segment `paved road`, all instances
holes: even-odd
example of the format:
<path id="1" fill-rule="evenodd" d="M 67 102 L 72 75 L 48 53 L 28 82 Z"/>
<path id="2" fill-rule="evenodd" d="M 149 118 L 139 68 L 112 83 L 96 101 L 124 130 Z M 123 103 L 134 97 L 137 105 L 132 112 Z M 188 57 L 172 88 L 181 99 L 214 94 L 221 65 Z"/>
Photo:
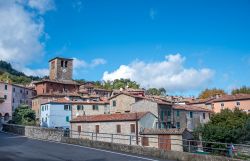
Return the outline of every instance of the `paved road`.
<path id="1" fill-rule="evenodd" d="M 158 159 L 147 158 L 140 156 L 135 156 L 123 153 L 119 153 L 97 149 L 90 148 L 65 144 L 56 143 L 36 140 L 26 138 L 26 137 L 9 134 L 3 133 L 0 132 L 0 161 L 155 161 Z"/>

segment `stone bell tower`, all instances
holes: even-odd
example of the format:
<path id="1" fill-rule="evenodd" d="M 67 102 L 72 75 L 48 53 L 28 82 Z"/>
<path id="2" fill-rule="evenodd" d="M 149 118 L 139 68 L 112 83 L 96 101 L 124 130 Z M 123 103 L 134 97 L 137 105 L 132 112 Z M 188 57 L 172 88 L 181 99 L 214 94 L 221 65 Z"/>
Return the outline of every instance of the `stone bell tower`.
<path id="1" fill-rule="evenodd" d="M 63 58 L 59 57 L 55 57 L 49 61 L 50 69 L 50 77 L 49 75 L 50 80 L 72 80 L 73 68 L 73 59 Z"/>

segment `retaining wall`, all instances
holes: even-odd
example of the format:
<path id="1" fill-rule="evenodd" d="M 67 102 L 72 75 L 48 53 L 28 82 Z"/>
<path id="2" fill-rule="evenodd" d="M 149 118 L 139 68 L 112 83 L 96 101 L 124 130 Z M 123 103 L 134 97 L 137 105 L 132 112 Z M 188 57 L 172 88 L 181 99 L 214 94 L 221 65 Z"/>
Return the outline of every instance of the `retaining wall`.
<path id="1" fill-rule="evenodd" d="M 28 126 L 24 126 L 9 124 L 3 124 L 3 131 L 10 132 L 18 134 L 27 136 L 29 138 L 34 138 L 39 139 L 56 141 L 69 144 L 80 145 L 90 147 L 103 149 L 115 151 L 120 152 L 133 153 L 131 154 L 141 155 L 158 158 L 161 159 L 166 159 L 180 161 L 240 161 L 236 159 L 235 159 L 217 156 L 207 155 L 201 155 L 183 152 L 167 151 L 161 149 L 155 148 L 151 148 L 139 146 L 133 146 L 121 144 L 105 142 L 98 141 L 94 141 L 87 139 L 81 139 L 75 138 L 63 137 L 63 131 L 54 129 L 49 129 L 37 127 Z"/>

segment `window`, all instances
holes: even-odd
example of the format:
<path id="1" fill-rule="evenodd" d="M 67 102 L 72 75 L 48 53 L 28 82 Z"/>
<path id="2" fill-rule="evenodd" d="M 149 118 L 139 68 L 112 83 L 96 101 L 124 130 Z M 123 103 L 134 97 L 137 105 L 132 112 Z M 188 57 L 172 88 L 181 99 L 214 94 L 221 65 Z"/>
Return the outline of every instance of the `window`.
<path id="1" fill-rule="evenodd" d="M 45 119 L 45 122 L 47 122 L 47 116 Z"/>
<path id="2" fill-rule="evenodd" d="M 176 128 L 180 128 L 180 122 L 176 122 Z"/>
<path id="3" fill-rule="evenodd" d="M 224 103 L 221 103 L 221 107 L 224 107 Z"/>
<path id="4" fill-rule="evenodd" d="M 93 110 L 99 110 L 98 105 L 93 105 L 92 109 L 93 107 Z"/>
<path id="5" fill-rule="evenodd" d="M 130 124 L 131 133 L 135 133 L 135 124 Z"/>
<path id="6" fill-rule="evenodd" d="M 180 111 L 178 109 L 176 112 L 176 116 L 179 117 L 180 115 Z"/>
<path id="7" fill-rule="evenodd" d="M 238 100 L 236 103 L 237 106 L 240 106 L 240 102 Z"/>
<path id="8" fill-rule="evenodd" d="M 7 84 L 6 86 L 5 84 L 5 90 L 9 89 L 8 88 Z"/>
<path id="9" fill-rule="evenodd" d="M 98 133 L 99 133 L 99 125 L 96 125 L 95 128 L 95 132 Z"/>
<path id="10" fill-rule="evenodd" d="M 71 110 L 71 106 L 69 105 L 64 105 L 64 110 L 69 111 Z"/>
<path id="11" fill-rule="evenodd" d="M 66 122 L 69 122 L 69 116 L 66 116 Z"/>
<path id="12" fill-rule="evenodd" d="M 4 99 L 6 100 L 7 99 L 7 95 L 4 95 Z"/>
<path id="13" fill-rule="evenodd" d="M 22 93 L 22 90 L 20 90 L 20 93 Z"/>
<path id="14" fill-rule="evenodd" d="M 28 95 L 28 91 L 26 91 L 26 95 Z"/>
<path id="15" fill-rule="evenodd" d="M 116 107 L 116 101 L 114 99 L 113 103 L 113 107 Z"/>
<path id="16" fill-rule="evenodd" d="M 117 133 L 121 133 L 121 125 L 116 125 Z"/>
<path id="17" fill-rule="evenodd" d="M 163 122 L 164 118 L 164 111 L 161 111 L 161 119 Z"/>
<path id="18" fill-rule="evenodd" d="M 142 137 L 142 146 L 149 146 L 149 141 L 148 137 Z"/>
<path id="19" fill-rule="evenodd" d="M 44 111 L 44 106 L 42 106 L 41 109 L 41 111 Z"/>
<path id="20" fill-rule="evenodd" d="M 78 133 L 82 132 L 81 131 L 81 126 L 78 126 Z"/>
<path id="21" fill-rule="evenodd" d="M 42 118 L 42 122 L 44 122 L 44 118 Z"/>
<path id="22" fill-rule="evenodd" d="M 13 88 L 13 92 L 15 92 L 15 88 Z"/>
<path id="23" fill-rule="evenodd" d="M 190 112 L 190 118 L 193 118 L 193 112 Z"/>
<path id="24" fill-rule="evenodd" d="M 61 67 L 63 67 L 63 60 L 61 60 Z"/>
<path id="25" fill-rule="evenodd" d="M 65 61 L 65 67 L 67 67 L 68 61 Z"/>
<path id="26" fill-rule="evenodd" d="M 77 105 L 77 110 L 80 111 L 78 110 L 83 110 L 83 105 Z"/>
<path id="27" fill-rule="evenodd" d="M 203 119 L 206 119 L 206 115 L 207 114 L 203 113 Z"/>
<path id="28" fill-rule="evenodd" d="M 171 116 L 171 111 L 169 111 L 171 110 L 167 111 L 168 116 Z"/>
<path id="29" fill-rule="evenodd" d="M 171 128 L 171 122 L 167 122 L 167 128 Z"/>
<path id="30" fill-rule="evenodd" d="M 12 101 L 14 104 L 15 102 L 14 97 Z"/>

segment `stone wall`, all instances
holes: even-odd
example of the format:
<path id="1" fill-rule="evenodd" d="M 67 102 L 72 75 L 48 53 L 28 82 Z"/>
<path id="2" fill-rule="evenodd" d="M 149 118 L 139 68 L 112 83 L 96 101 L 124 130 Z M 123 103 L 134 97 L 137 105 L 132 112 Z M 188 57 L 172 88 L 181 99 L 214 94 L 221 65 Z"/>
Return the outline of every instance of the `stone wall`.
<path id="1" fill-rule="evenodd" d="M 138 146 L 123 145 L 121 144 L 103 142 L 97 141 L 93 141 L 86 139 L 65 138 L 62 138 L 62 142 L 65 143 L 79 145 L 90 147 L 98 148 L 115 151 L 122 152 L 131 153 L 133 154 L 146 156 L 169 160 L 188 161 L 240 161 L 236 159 L 235 159 L 217 156 L 207 155 L 201 155 L 188 153 L 182 152 L 167 151 L 160 149 L 154 148 L 150 148 Z"/>
<path id="2" fill-rule="evenodd" d="M 165 159 L 183 161 L 240 161 L 240 160 L 229 158 L 217 156 L 209 155 L 202 155 L 182 152 L 170 151 L 166 151 L 161 149 L 138 146 L 120 144 L 107 142 L 98 141 L 94 141 L 87 139 L 83 139 L 63 137 L 63 135 L 62 131 L 54 129 L 47 129 L 38 127 L 24 126 L 5 124 L 3 124 L 3 131 L 10 132 L 18 134 L 27 136 L 29 138 L 48 140 L 56 141 L 69 144 L 80 145 L 90 147 L 103 149 L 120 152 L 131 153 L 136 155 L 140 155 L 157 158 L 161 159 Z"/>
<path id="3" fill-rule="evenodd" d="M 63 134 L 63 131 L 55 129 L 51 129 L 38 127 L 30 126 L 24 126 L 9 124 L 3 124 L 3 131 L 9 132 L 21 135 L 27 136 L 28 138 L 32 138 L 45 140 L 56 141 L 60 142 L 62 138 Z"/>

